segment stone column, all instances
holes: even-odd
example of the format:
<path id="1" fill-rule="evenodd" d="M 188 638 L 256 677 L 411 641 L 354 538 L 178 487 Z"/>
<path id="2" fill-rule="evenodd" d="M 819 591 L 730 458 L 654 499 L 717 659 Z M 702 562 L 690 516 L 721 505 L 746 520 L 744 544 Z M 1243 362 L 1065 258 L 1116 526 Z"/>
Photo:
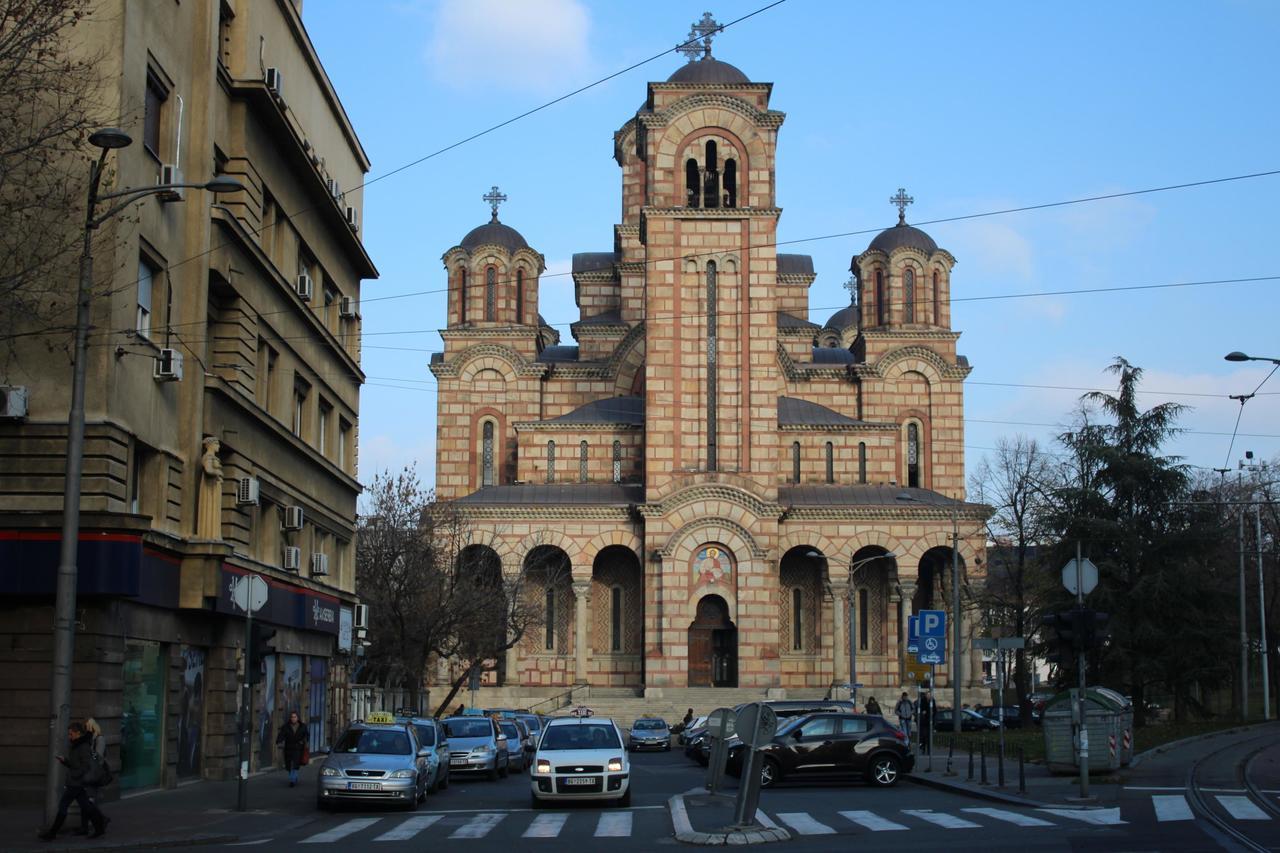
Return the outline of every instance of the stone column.
<path id="1" fill-rule="evenodd" d="M 590 581 L 574 581 L 572 585 L 576 606 L 575 633 L 576 670 L 575 681 L 579 683 L 586 683 L 588 679 L 588 667 L 589 645 L 588 639 L 589 617 Z"/>
<path id="2" fill-rule="evenodd" d="M 908 655 L 907 651 L 910 617 L 914 615 L 914 597 L 917 585 L 914 579 L 909 581 L 900 581 L 899 586 L 901 591 L 902 609 L 902 618 L 898 627 L 900 672 L 900 678 L 902 682 L 906 682 L 905 666 L 908 660 Z"/>
<path id="3" fill-rule="evenodd" d="M 845 616 L 847 599 L 850 588 L 848 584 L 832 581 L 831 586 L 831 617 L 833 621 L 832 641 L 833 667 L 833 681 L 837 684 L 843 684 L 850 681 L 849 665 L 849 641 L 846 630 L 847 625 Z"/>

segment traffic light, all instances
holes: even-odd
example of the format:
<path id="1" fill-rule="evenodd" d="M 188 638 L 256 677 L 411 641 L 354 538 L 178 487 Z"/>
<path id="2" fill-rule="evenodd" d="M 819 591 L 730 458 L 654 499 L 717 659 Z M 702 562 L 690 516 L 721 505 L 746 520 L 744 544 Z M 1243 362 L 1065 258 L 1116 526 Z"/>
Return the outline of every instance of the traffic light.
<path id="1" fill-rule="evenodd" d="M 246 672 L 248 683 L 256 683 L 261 679 L 262 664 L 265 657 L 277 653 L 272 642 L 278 630 L 256 620 L 251 626 L 251 633 Z"/>
<path id="2" fill-rule="evenodd" d="M 1050 663 L 1061 665 L 1069 664 L 1074 660 L 1076 639 L 1078 634 L 1073 610 L 1068 612 L 1045 614 L 1040 621 L 1045 630 L 1045 641 L 1049 648 L 1046 658 Z"/>
<path id="3" fill-rule="evenodd" d="M 1088 650 L 1099 649 L 1109 637 L 1109 628 L 1110 614 L 1099 611 L 1089 610 L 1085 612 L 1088 617 L 1085 622 L 1086 628 L 1084 636 L 1084 647 Z"/>

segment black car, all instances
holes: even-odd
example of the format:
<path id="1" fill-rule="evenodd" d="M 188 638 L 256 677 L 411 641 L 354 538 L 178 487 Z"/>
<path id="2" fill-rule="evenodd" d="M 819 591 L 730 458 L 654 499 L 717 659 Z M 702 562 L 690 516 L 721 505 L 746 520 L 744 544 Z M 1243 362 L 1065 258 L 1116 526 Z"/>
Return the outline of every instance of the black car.
<path id="1" fill-rule="evenodd" d="M 961 722 L 961 731 L 993 731 L 999 728 L 998 723 L 971 709 L 962 709 Z M 933 721 L 933 728 L 935 732 L 949 732 L 954 731 L 954 726 L 951 709 L 939 710 L 935 713 Z"/>
<path id="2" fill-rule="evenodd" d="M 774 739 L 762 747 L 761 788 L 771 787 L 786 779 L 861 778 L 873 786 L 888 787 L 896 784 L 902 774 L 910 772 L 915 762 L 905 734 L 881 716 L 849 713 L 818 713 L 788 719 L 780 725 Z M 741 775 L 746 749 L 739 743 L 730 747 L 727 769 L 732 775 Z"/>
<path id="3" fill-rule="evenodd" d="M 763 702 L 775 712 L 781 726 L 784 720 L 819 712 L 838 713 L 855 713 L 855 706 L 851 700 L 819 700 L 774 700 Z M 685 753 L 704 766 L 709 763 L 711 742 L 704 728 L 700 733 L 694 732 L 686 742 Z M 732 735 L 728 741 L 731 748 L 741 740 Z M 735 712 L 740 711 L 746 704 L 735 706 Z"/>
<path id="4" fill-rule="evenodd" d="M 1006 729 L 1018 729 L 1022 727 L 1023 722 L 1019 706 L 1004 706 L 1003 721 Z M 977 713 L 999 725 L 1000 721 L 1000 706 L 985 706 L 975 709 Z"/>

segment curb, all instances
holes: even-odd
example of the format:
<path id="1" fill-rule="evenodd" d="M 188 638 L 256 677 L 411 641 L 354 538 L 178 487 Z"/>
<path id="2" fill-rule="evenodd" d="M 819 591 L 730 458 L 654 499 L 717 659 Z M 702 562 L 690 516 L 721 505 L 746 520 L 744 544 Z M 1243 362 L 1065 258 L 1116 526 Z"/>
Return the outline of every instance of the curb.
<path id="1" fill-rule="evenodd" d="M 1273 725 L 1278 721 L 1267 721 L 1253 724 L 1246 724 L 1227 729 L 1192 736 L 1163 744 L 1144 751 L 1134 756 L 1129 765 L 1129 769 L 1137 767 L 1142 762 L 1178 748 L 1190 745 L 1224 735 L 1240 733 Z"/>
<path id="2" fill-rule="evenodd" d="M 751 829 L 731 830 L 706 833 L 693 830 L 682 794 L 676 794 L 669 799 L 668 804 L 675 831 L 674 836 L 679 842 L 707 846 L 716 846 L 727 845 L 738 846 L 790 840 L 791 836 L 787 831 L 775 825 Z"/>
<path id="3" fill-rule="evenodd" d="M 970 786 L 966 783 L 950 782 L 942 779 L 912 774 L 905 775 L 905 779 L 920 785 L 1005 804 L 1027 806 L 1035 808 L 1069 808 L 1086 809 L 1090 807 L 1066 805 L 1059 803 L 1041 801 L 1018 795 L 996 790 L 977 788 Z"/>
<path id="4" fill-rule="evenodd" d="M 51 846 L 47 844 L 37 847 L 33 845 L 30 849 L 50 851 L 54 853 L 63 853 L 67 851 L 115 851 L 149 849 L 161 849 L 229 844 L 240 841 L 240 835 L 212 835 L 189 838 L 164 839 L 158 838 L 118 841 L 94 846 L 90 846 L 83 842 L 72 846 Z"/>

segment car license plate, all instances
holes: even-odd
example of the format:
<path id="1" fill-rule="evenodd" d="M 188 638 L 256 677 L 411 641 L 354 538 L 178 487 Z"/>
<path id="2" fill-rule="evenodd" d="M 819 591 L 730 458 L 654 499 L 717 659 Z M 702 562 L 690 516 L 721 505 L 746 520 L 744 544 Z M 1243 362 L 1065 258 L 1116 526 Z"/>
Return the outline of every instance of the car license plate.
<path id="1" fill-rule="evenodd" d="M 375 782 L 348 782 L 348 790 L 380 791 L 382 788 L 381 783 Z"/>
<path id="2" fill-rule="evenodd" d="M 568 777 L 563 780 L 563 784 L 570 786 L 585 786 L 598 784 L 599 778 L 592 776 L 586 777 Z"/>
<path id="3" fill-rule="evenodd" d="M 452 766 L 466 766 L 468 762 L 466 758 L 455 758 L 450 761 Z"/>

